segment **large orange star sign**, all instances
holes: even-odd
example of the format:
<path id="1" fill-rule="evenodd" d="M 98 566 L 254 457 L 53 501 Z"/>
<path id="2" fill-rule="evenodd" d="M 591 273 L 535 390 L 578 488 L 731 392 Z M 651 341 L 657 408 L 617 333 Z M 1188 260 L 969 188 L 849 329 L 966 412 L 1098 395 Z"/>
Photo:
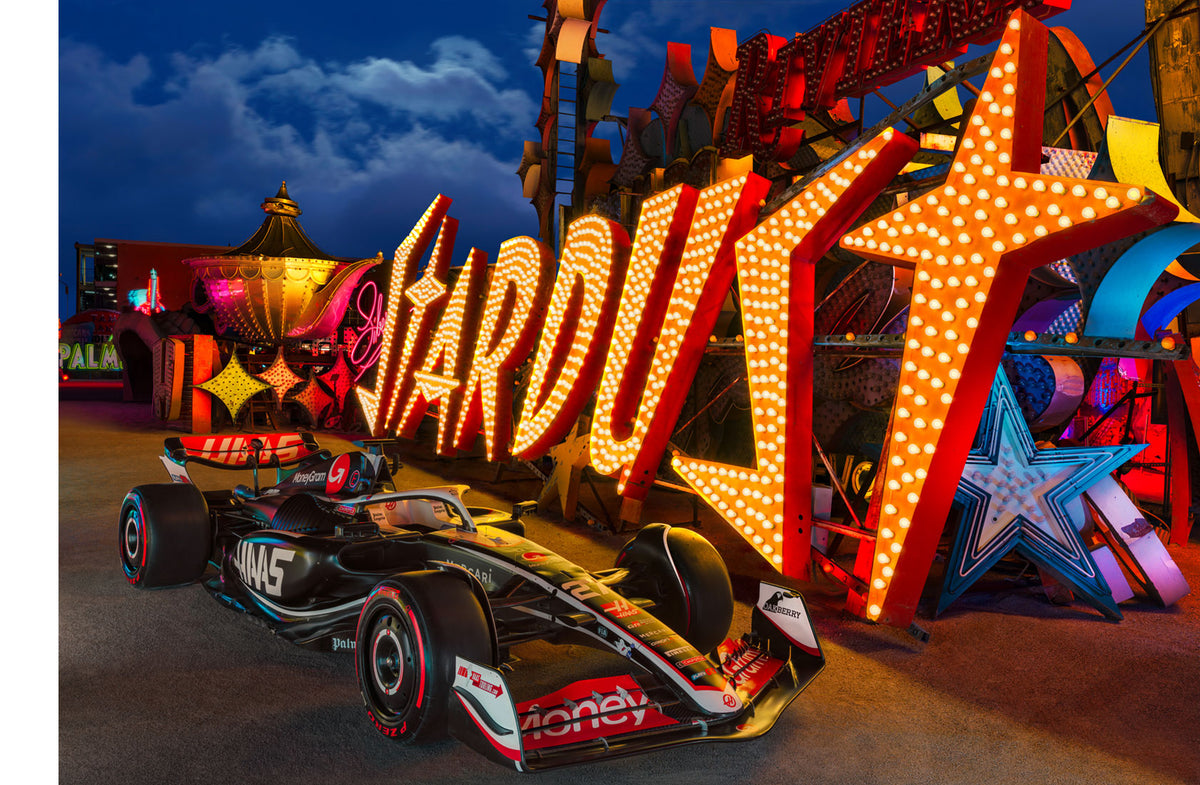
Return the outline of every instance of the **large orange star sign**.
<path id="1" fill-rule="evenodd" d="M 897 397 L 881 472 L 881 492 L 874 495 L 872 513 L 878 519 L 878 540 L 864 545 L 854 572 L 870 578 L 867 597 L 851 592 L 848 608 L 873 620 L 904 627 L 911 621 L 1030 271 L 1036 267 L 1172 220 L 1178 208 L 1141 187 L 1039 174 L 1048 41 L 1047 28 L 1020 10 L 1011 17 L 962 138 L 946 183 L 841 238 L 843 247 L 870 259 L 916 269 Z"/>

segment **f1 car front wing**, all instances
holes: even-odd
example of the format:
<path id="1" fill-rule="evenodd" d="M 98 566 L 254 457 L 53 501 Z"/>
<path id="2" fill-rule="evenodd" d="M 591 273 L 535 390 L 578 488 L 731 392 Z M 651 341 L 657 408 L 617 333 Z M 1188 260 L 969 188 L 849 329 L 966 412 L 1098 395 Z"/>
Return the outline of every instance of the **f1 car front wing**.
<path id="1" fill-rule="evenodd" d="M 784 710 L 824 667 L 824 658 L 802 597 L 792 590 L 762 582 L 758 601 L 752 613 L 752 631 L 737 641 L 728 639 L 718 647 L 716 669 L 735 687 L 743 707 L 734 714 L 708 715 L 698 713 L 673 696 L 671 686 L 651 673 L 582 680 L 534 700 L 517 703 L 499 670 L 458 657 L 450 708 L 450 731 L 461 741 L 496 762 L 526 772 L 706 741 L 750 740 L 770 730 Z"/>

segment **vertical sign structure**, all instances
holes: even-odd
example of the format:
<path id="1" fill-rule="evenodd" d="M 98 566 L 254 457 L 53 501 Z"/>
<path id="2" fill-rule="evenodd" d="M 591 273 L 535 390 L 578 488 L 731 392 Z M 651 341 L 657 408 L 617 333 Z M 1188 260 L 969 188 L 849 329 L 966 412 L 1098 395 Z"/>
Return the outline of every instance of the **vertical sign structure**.
<path id="1" fill-rule="evenodd" d="M 654 483 L 655 473 L 735 274 L 734 243 L 753 226 L 770 182 L 753 174 L 725 181 L 696 194 L 687 189 L 678 192 L 678 207 L 673 204 L 674 189 L 646 201 L 639 225 L 634 259 L 599 392 L 590 448 L 592 464 L 602 474 L 620 473 L 618 491 L 628 499 L 643 501 Z M 681 253 L 676 248 L 681 234 L 687 238 Z"/>
<path id="2" fill-rule="evenodd" d="M 404 291 L 404 297 L 410 304 L 410 314 L 399 365 L 399 375 L 384 424 L 387 432 L 399 431 L 401 418 L 411 407 L 416 381 L 415 373 L 423 365 L 431 340 L 434 326 L 439 320 L 446 296 L 446 281 L 458 223 L 454 218 L 444 216 L 430 259 L 421 277 Z"/>
<path id="3" fill-rule="evenodd" d="M 814 304 L 814 265 L 916 152 L 917 142 L 888 130 L 810 186 L 737 243 L 737 272 L 741 294 L 756 455 L 754 468 L 731 466 L 677 456 L 671 463 L 683 478 L 775 568 L 795 577 L 808 578 L 811 516 L 812 331 Z"/>
<path id="4" fill-rule="evenodd" d="M 654 352 L 671 295 L 696 205 L 698 192 L 688 186 L 680 185 L 643 200 L 642 206 L 615 328 L 598 391 L 590 442 L 590 464 L 601 474 L 614 475 L 637 454 L 640 441 L 631 444 L 631 438 Z M 624 491 L 623 477 L 617 491 Z"/>
<path id="5" fill-rule="evenodd" d="M 401 353 L 397 351 L 396 337 L 406 335 L 409 319 L 409 309 L 403 305 L 402 296 L 414 277 L 417 263 L 423 254 L 452 201 L 439 193 L 404 241 L 395 250 L 389 283 L 387 307 L 385 312 L 379 359 L 376 368 L 376 378 L 373 391 L 358 386 L 356 393 L 372 436 L 382 436 L 386 432 L 388 415 L 395 410 L 396 379 L 401 368 Z"/>
<path id="6" fill-rule="evenodd" d="M 401 416 L 398 433 L 407 438 L 413 437 L 429 405 L 438 401 L 438 426 L 437 451 L 439 455 L 452 456 L 453 428 L 458 419 L 463 397 L 463 381 L 467 376 L 471 359 L 470 347 L 476 343 L 481 303 L 487 274 L 487 254 L 472 248 L 456 282 L 448 304 L 419 369 L 413 372 L 415 387 Z"/>
<path id="7" fill-rule="evenodd" d="M 738 70 L 729 115 L 729 125 L 721 151 L 722 157 L 738 157 L 753 153 L 759 159 L 786 161 L 797 152 L 805 132 L 789 125 L 806 117 L 800 106 L 804 88 L 803 69 L 798 38 L 791 41 L 765 32 L 756 35 L 737 47 Z"/>
<path id="8" fill-rule="evenodd" d="M 569 226 L 544 331 L 536 354 L 512 452 L 522 458 L 538 458 L 565 437 L 589 400 L 602 372 L 617 312 L 630 252 L 628 236 L 618 223 L 591 214 L 572 222 Z"/>
<path id="9" fill-rule="evenodd" d="M 849 610 L 897 627 L 910 624 L 1030 271 L 1034 268 L 1170 220 L 1176 209 L 1142 188 L 1039 174 L 1048 32 L 1028 14 L 1019 11 L 1011 17 L 945 184 L 843 238 L 843 247 L 873 260 L 914 267 L 916 272 L 897 395 L 883 466 L 870 513 L 878 520 L 878 539 L 861 547 L 855 573 L 869 580 L 868 597 L 850 592 Z"/>
<path id="10" fill-rule="evenodd" d="M 455 428 L 455 446 L 462 450 L 470 449 L 482 425 L 487 457 L 491 461 L 507 461 L 512 430 L 512 398 L 514 373 L 531 351 L 544 322 L 554 280 L 554 256 L 545 245 L 529 237 L 511 238 L 501 244 L 496 266 L 493 271 L 475 350 L 463 389 L 463 409 Z"/>

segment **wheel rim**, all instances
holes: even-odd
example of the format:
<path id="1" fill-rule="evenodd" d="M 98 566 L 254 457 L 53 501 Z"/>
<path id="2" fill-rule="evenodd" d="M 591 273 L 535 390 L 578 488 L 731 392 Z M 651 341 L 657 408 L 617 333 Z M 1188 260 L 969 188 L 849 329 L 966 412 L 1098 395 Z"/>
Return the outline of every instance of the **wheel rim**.
<path id="1" fill-rule="evenodd" d="M 411 626 L 403 616 L 388 611 L 381 614 L 373 624 L 370 649 L 367 655 L 371 680 L 371 687 L 384 714 L 396 719 L 406 713 L 414 700 L 414 686 L 419 677 L 413 655 L 414 648 Z"/>
<path id="2" fill-rule="evenodd" d="M 143 529 L 141 517 L 136 507 L 130 507 L 125 519 L 122 535 L 122 554 L 125 562 L 126 570 L 129 574 L 135 574 L 140 568 L 144 551 L 143 540 Z"/>

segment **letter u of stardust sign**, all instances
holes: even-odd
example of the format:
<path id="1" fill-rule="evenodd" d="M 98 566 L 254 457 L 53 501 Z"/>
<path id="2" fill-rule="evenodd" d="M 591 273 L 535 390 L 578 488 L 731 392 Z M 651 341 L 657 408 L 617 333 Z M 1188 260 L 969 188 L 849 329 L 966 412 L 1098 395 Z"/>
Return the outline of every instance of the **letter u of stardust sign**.
<path id="1" fill-rule="evenodd" d="M 447 198 L 438 195 L 394 254 L 383 342 L 374 388 L 356 390 L 372 434 L 411 436 L 431 404 L 438 403 L 437 451 L 446 455 L 471 447 L 481 431 L 490 460 L 538 458 L 567 436 L 591 397 L 596 399 L 588 456 L 596 471 L 616 477 L 625 498 L 644 499 L 653 479 L 727 292 L 736 278 L 741 301 L 755 450 L 754 466 L 730 466 L 676 455 L 671 463 L 682 478 L 777 570 L 803 578 L 809 572 L 814 265 L 835 244 L 871 260 L 916 269 L 898 387 L 871 521 L 878 535 L 861 549 L 846 606 L 867 618 L 901 626 L 910 623 L 1030 270 L 1172 220 L 1178 208 L 1144 188 L 1039 174 L 1048 30 L 1026 12 L 1012 14 L 944 184 L 882 217 L 857 226 L 860 215 L 918 150 L 914 139 L 890 129 L 848 147 L 793 199 L 768 215 L 759 214 L 770 183 L 751 173 L 698 190 L 681 184 L 645 200 L 633 241 L 617 223 L 592 214 L 569 224 L 560 260 L 532 237 L 504 241 L 493 266 L 474 248 L 452 290 L 445 284 L 455 229 Z M 533 353 L 531 379 L 516 423 L 512 422 L 513 373 Z M 418 261 L 433 243 L 431 259 L 418 279 Z"/>

